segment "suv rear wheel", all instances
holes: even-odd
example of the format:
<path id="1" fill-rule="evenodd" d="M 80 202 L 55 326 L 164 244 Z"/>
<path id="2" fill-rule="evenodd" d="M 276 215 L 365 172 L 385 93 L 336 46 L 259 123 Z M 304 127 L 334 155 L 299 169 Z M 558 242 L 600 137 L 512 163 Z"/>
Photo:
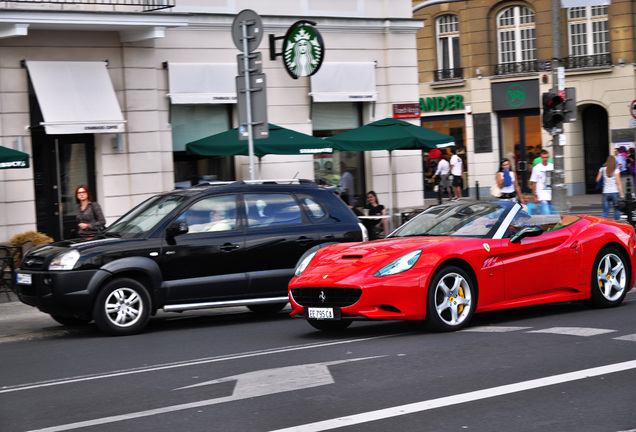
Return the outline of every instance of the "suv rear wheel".
<path id="1" fill-rule="evenodd" d="M 140 332 L 146 325 L 150 317 L 151 304 L 149 294 L 141 283 L 129 278 L 117 278 L 107 283 L 99 293 L 94 307 L 93 316 L 96 324 L 101 331 L 113 335 L 128 335 Z"/>

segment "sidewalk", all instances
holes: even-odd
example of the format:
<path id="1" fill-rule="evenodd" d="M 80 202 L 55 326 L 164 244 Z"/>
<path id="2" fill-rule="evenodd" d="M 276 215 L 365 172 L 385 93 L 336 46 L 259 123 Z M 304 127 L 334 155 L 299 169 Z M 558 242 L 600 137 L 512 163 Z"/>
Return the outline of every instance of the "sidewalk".
<path id="1" fill-rule="evenodd" d="M 34 339 L 45 336 L 70 334 L 74 331 L 72 327 L 67 327 L 57 323 L 50 316 L 20 302 L 14 293 L 7 294 L 3 292 L 0 296 L 0 343 L 9 341 Z M 600 215 L 602 211 L 601 194 L 591 194 L 568 197 L 569 209 L 569 214 L 581 214 Z"/>

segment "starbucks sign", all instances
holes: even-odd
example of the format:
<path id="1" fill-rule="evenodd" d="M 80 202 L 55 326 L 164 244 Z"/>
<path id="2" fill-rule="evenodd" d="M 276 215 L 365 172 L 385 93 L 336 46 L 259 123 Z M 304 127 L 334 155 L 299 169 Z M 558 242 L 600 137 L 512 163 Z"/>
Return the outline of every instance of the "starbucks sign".
<path id="1" fill-rule="evenodd" d="M 317 29 L 306 21 L 298 21 L 290 27 L 285 36 L 283 42 L 283 62 L 286 69 L 292 78 L 296 79 L 299 77 L 310 76 L 316 73 L 319 69 L 322 63 L 324 55 L 324 44 L 321 36 Z"/>

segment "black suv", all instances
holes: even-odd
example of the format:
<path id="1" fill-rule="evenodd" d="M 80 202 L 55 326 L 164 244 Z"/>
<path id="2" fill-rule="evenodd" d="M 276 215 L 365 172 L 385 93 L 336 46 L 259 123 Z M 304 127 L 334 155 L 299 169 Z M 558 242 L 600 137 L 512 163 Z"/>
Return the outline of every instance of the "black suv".
<path id="1" fill-rule="evenodd" d="M 21 301 L 51 315 L 57 321 L 66 325 L 84 324 L 94 320 L 99 329 L 109 334 L 124 335 L 140 332 L 157 310 L 176 311 L 242 305 L 257 313 L 276 313 L 288 303 L 287 286 L 299 258 L 309 249 L 328 242 L 349 242 L 366 240 L 366 231 L 343 201 L 330 191 L 320 188 L 308 180 L 286 181 L 237 182 L 180 189 L 152 197 L 120 218 L 95 239 L 62 241 L 33 248 L 25 256 L 16 272 L 17 292 Z"/>

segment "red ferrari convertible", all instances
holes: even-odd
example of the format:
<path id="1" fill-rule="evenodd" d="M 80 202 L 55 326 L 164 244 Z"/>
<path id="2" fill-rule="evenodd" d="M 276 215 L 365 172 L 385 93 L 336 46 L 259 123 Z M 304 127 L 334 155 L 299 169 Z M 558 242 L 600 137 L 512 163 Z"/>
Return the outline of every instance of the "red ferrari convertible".
<path id="1" fill-rule="evenodd" d="M 369 242 L 334 244 L 307 252 L 300 260 L 288 289 L 293 316 L 305 318 L 314 327 L 321 330 L 340 330 L 359 319 L 404 320 L 425 320 L 432 328 L 442 331 L 455 331 L 467 326 L 474 313 L 524 306 L 558 302 L 587 301 L 598 307 L 617 307 L 634 284 L 635 249 L 636 237 L 632 225 L 598 217 L 581 215 L 533 214 L 519 204 L 504 201 L 490 202 L 451 203 L 433 207 L 401 226 L 385 239 Z"/>

